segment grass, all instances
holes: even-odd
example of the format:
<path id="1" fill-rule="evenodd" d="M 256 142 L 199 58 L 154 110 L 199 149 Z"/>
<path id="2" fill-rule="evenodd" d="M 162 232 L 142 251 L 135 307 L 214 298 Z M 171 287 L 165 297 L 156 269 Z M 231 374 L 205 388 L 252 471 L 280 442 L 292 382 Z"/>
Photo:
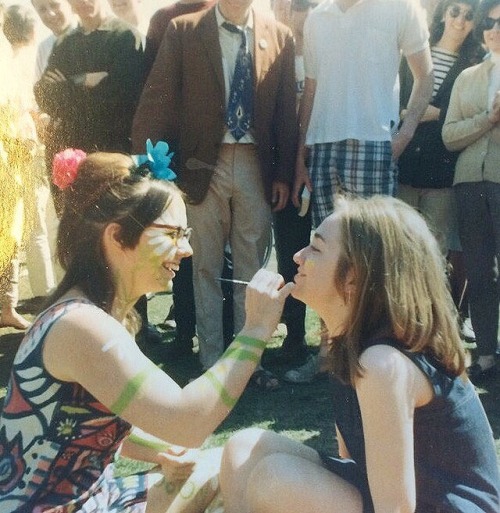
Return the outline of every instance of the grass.
<path id="1" fill-rule="evenodd" d="M 317 449 L 331 453 L 336 453 L 337 448 L 334 430 L 334 413 L 330 403 L 329 385 L 326 380 L 319 380 L 310 384 L 300 385 L 284 384 L 279 390 L 267 392 L 250 387 L 246 389 L 235 408 L 213 434 L 206 440 L 204 447 L 222 446 L 232 434 L 240 429 L 253 426 L 273 430 Z M 169 344 L 175 335 L 174 331 L 165 331 L 163 343 L 143 347 L 144 352 L 182 386 L 198 371 L 197 356 L 179 358 L 174 361 L 168 360 L 166 353 Z M 478 389 L 482 401 L 493 429 L 499 463 L 500 460 L 500 371 L 499 378 Z M 0 404 L 4 396 L 11 365 L 22 335 L 5 329 L 0 331 Z M 167 314 L 171 303 L 171 295 L 161 294 L 150 299 L 148 308 L 150 321 L 156 324 L 161 323 Z M 276 364 L 273 358 L 283 339 L 285 331 L 281 328 L 264 354 L 263 365 L 280 376 L 288 369 L 284 366 Z M 313 312 L 308 311 L 306 321 L 309 345 L 312 351 L 317 351 L 319 323 L 317 318 Z M 144 465 L 124 459 L 119 467 L 122 474 L 144 469 Z M 20 303 L 20 311 L 30 316 L 30 305 L 28 300 Z"/>
<path id="2" fill-rule="evenodd" d="M 319 380 L 309 384 L 299 385 L 285 384 L 278 390 L 267 392 L 248 386 L 233 410 L 226 419 L 204 444 L 205 448 L 221 446 L 229 439 L 232 434 L 246 427 L 259 427 L 282 433 L 298 441 L 306 443 L 318 450 L 336 453 L 337 447 L 333 425 L 334 419 L 329 397 L 327 380 Z M 196 375 L 198 369 L 197 356 L 179 358 L 175 361 L 167 361 L 166 352 L 175 332 L 165 331 L 163 343 L 144 347 L 143 351 L 181 385 L 185 384 L 191 376 Z M 275 355 L 286 333 L 286 328 L 280 325 L 263 358 L 264 366 L 280 376 L 289 368 L 275 363 Z M 158 295 L 149 301 L 148 314 L 153 323 L 161 323 L 167 314 L 171 301 L 169 295 Z M 319 323 L 315 313 L 307 311 L 308 341 L 312 351 L 317 351 Z M 128 473 L 145 467 L 129 460 L 121 460 L 119 467 L 120 473 Z"/>
<path id="3" fill-rule="evenodd" d="M 206 442 L 206 446 L 220 446 L 237 430 L 251 426 L 257 426 L 289 434 L 295 439 L 307 442 L 319 449 L 334 450 L 336 444 L 332 429 L 332 412 L 328 405 L 328 383 L 324 381 L 317 381 L 308 385 L 293 385 L 285 384 L 278 390 L 266 392 L 252 387 L 248 387 L 229 416 Z M 144 348 L 145 353 L 182 385 L 197 371 L 197 356 L 181 358 L 171 363 L 164 356 L 173 333 L 165 332 L 165 343 Z M 285 372 L 288 368 L 275 363 L 275 355 L 287 331 L 281 324 L 263 358 L 264 366 L 279 375 Z M 159 295 L 149 302 L 149 314 L 154 323 L 161 322 L 168 311 L 169 297 Z M 308 326 L 308 343 L 315 352 L 319 343 L 319 338 L 315 336 L 319 329 L 319 323 L 314 313 L 308 312 L 307 322 Z"/>

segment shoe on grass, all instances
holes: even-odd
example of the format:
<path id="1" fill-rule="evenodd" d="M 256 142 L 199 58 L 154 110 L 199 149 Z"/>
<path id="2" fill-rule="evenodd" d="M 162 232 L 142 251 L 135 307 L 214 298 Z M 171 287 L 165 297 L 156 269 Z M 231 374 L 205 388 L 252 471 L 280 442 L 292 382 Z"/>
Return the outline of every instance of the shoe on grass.
<path id="1" fill-rule="evenodd" d="M 475 341 L 476 337 L 474 332 L 470 318 L 465 318 L 461 324 L 461 334 L 466 340 L 471 341 Z"/>
<path id="2" fill-rule="evenodd" d="M 291 369 L 285 373 L 284 378 L 288 382 L 300 384 L 304 383 L 305 384 L 313 382 L 317 377 L 321 374 L 319 368 L 319 359 L 318 355 L 310 355 L 308 359 L 305 364 L 295 369 Z"/>
<path id="3" fill-rule="evenodd" d="M 278 390 L 281 386 L 279 379 L 271 372 L 259 366 L 252 375 L 250 379 L 249 384 L 255 388 L 265 391 L 271 391 Z"/>

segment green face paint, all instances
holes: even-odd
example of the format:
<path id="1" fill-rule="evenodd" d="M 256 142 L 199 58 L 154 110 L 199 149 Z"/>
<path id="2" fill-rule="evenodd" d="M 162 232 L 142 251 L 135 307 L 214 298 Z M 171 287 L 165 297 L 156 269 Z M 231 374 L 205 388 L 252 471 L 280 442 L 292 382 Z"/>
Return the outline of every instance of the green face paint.
<path id="1" fill-rule="evenodd" d="M 259 351 L 265 349 L 266 343 L 263 341 L 244 336 L 237 336 L 233 342 L 224 353 L 223 358 L 228 358 L 240 361 L 248 360 L 257 363 L 260 361 L 261 354 Z M 257 352 L 252 350 L 257 348 Z"/>
<path id="2" fill-rule="evenodd" d="M 126 385 L 124 389 L 116 401 L 112 405 L 110 409 L 117 415 L 121 415 L 137 394 L 143 384 L 150 375 L 158 370 L 156 366 L 151 361 L 150 364 L 144 369 L 134 376 Z"/>
<path id="3" fill-rule="evenodd" d="M 223 357 L 230 358 L 235 360 L 242 361 L 248 360 L 257 363 L 260 361 L 260 356 L 257 354 L 242 347 L 234 347 L 230 346 L 224 353 Z"/>
<path id="4" fill-rule="evenodd" d="M 158 452 L 164 452 L 171 448 L 172 446 L 166 442 L 160 440 L 154 439 L 149 439 L 141 436 L 133 432 L 126 438 L 131 442 L 135 444 L 140 446 L 149 448 Z"/>
<path id="5" fill-rule="evenodd" d="M 266 341 L 261 340 L 249 337 L 242 335 L 238 335 L 235 339 L 233 343 L 235 342 L 239 342 L 244 345 L 252 347 L 259 349 L 264 350 L 267 344 Z"/>
<path id="6" fill-rule="evenodd" d="M 204 375 L 216 389 L 219 394 L 222 401 L 228 408 L 233 408 L 238 399 L 231 396 L 221 382 L 221 378 L 225 376 L 225 368 L 228 360 L 243 361 L 251 361 L 257 364 L 260 360 L 262 350 L 266 347 L 266 342 L 264 341 L 244 336 L 237 336 L 233 342 L 225 352 L 223 356 L 213 368 L 207 371 Z"/>
<path id="7" fill-rule="evenodd" d="M 217 391 L 219 394 L 222 401 L 228 408 L 232 409 L 237 402 L 238 398 L 234 398 L 228 393 L 226 389 L 212 370 L 207 370 L 203 376 L 207 378 Z"/>
<path id="8" fill-rule="evenodd" d="M 184 499 L 186 500 L 192 498 L 197 490 L 197 486 L 190 480 L 189 479 L 182 487 L 180 491 L 180 496 Z"/>
<path id="9" fill-rule="evenodd" d="M 181 488 L 181 484 L 177 482 L 170 482 L 165 479 L 167 478 L 163 478 L 156 486 L 163 486 L 164 489 L 167 495 L 177 495 L 179 492 Z"/>

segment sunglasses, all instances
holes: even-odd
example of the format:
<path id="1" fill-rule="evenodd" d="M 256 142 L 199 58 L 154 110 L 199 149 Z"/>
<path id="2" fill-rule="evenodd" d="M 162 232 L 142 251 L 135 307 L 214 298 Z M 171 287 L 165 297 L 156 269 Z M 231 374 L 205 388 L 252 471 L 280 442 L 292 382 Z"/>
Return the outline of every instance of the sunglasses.
<path id="1" fill-rule="evenodd" d="M 471 9 L 467 10 L 462 10 L 459 5 L 454 5 L 449 8 L 448 13 L 452 18 L 457 18 L 462 15 L 464 19 L 464 20 L 469 22 L 473 20 L 474 16 L 474 14 L 472 10 Z"/>
<path id="2" fill-rule="evenodd" d="M 192 232 L 192 228 L 188 227 L 187 228 L 183 228 L 176 226 L 167 225 L 167 224 L 152 223 L 150 226 L 154 228 L 164 229 L 165 235 L 170 238 L 173 242 L 175 246 L 178 246 L 179 242 L 183 239 L 189 242 Z"/>
<path id="3" fill-rule="evenodd" d="M 493 29 L 495 25 L 498 25 L 499 30 L 500 28 L 500 18 L 496 18 L 487 17 L 483 22 L 482 26 L 484 31 L 485 30 L 489 30 Z"/>

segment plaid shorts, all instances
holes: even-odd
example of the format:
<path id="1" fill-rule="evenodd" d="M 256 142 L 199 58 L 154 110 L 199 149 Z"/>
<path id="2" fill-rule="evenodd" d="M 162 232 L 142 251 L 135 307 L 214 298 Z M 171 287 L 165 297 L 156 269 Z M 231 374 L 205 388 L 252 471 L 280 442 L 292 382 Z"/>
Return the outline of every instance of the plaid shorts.
<path id="1" fill-rule="evenodd" d="M 325 218 L 333 212 L 335 194 L 343 192 L 363 197 L 367 197 L 377 194 L 394 196 L 397 189 L 397 167 L 392 156 L 391 141 L 361 141 L 353 139 L 348 139 L 339 142 L 314 144 L 311 148 L 308 166 L 313 188 L 311 199 L 312 207 L 312 224 L 315 229 Z"/>

